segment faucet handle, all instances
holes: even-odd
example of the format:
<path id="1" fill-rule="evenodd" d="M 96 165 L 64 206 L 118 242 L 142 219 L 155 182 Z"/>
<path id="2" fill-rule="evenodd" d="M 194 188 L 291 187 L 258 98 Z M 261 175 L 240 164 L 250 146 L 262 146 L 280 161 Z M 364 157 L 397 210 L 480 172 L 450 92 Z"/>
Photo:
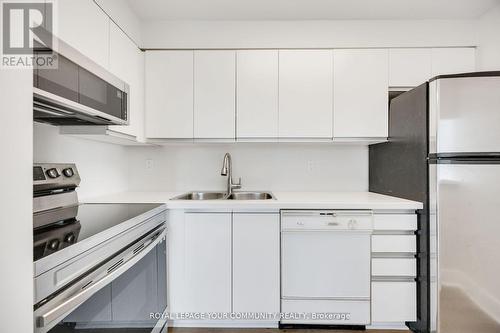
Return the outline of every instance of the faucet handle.
<path id="1" fill-rule="evenodd" d="M 240 176 L 238 179 L 238 182 L 232 184 L 233 186 L 234 187 L 239 189 L 240 187 L 241 189 L 242 183 L 242 179 Z"/>

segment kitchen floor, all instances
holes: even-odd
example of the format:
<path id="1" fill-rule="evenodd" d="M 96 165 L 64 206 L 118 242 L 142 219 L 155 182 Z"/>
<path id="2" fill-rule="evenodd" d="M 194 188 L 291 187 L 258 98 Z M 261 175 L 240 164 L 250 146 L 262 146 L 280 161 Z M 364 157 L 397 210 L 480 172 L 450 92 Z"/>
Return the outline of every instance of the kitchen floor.
<path id="1" fill-rule="evenodd" d="M 354 333 L 358 332 L 389 333 L 407 333 L 411 331 L 393 330 L 339 330 L 317 329 L 279 329 L 257 328 L 169 328 L 168 333 L 214 333 L 218 332 L 229 333 L 323 333 L 330 330 L 333 333 Z M 107 330 L 106 333 L 145 333 L 144 329 L 132 329 L 125 329 Z M 61 327 L 61 329 L 54 331 L 58 333 L 65 333 L 69 332 L 76 333 L 99 333 L 99 330 L 68 330 Z"/>
<path id="2" fill-rule="evenodd" d="M 349 333 L 362 332 L 385 333 L 406 333 L 411 331 L 393 330 L 340 330 L 318 329 L 280 329 L 252 328 L 248 329 L 240 328 L 229 328 L 225 329 L 219 328 L 169 328 L 169 333 L 214 333 L 218 332 L 231 333 L 294 333 L 323 333 L 327 331 L 331 331 L 333 333 Z"/>
<path id="3" fill-rule="evenodd" d="M 483 312 L 461 289 L 454 287 L 442 287 L 441 294 L 441 299 L 443 311 L 442 316 L 447 319 L 441 322 L 441 330 L 445 332 L 464 333 L 476 332 L 487 333 L 496 333 L 500 332 L 500 324 Z"/>

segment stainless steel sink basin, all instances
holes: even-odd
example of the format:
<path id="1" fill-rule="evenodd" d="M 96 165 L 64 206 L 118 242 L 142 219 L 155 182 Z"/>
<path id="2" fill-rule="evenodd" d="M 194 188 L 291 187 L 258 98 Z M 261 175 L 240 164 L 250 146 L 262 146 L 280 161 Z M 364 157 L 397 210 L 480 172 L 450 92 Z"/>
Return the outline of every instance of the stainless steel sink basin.
<path id="1" fill-rule="evenodd" d="M 218 200 L 225 199 L 227 195 L 225 192 L 214 192 L 206 191 L 208 192 L 203 192 L 199 191 L 201 192 L 189 192 L 175 197 L 170 200 Z"/>
<path id="2" fill-rule="evenodd" d="M 244 192 L 242 191 L 234 192 L 229 196 L 224 192 L 202 191 L 195 191 L 182 194 L 171 199 L 172 200 L 273 200 L 275 199 L 274 195 L 270 192 Z"/>
<path id="3" fill-rule="evenodd" d="M 231 200 L 271 200 L 275 199 L 272 193 L 268 192 L 234 192 L 226 199 Z"/>

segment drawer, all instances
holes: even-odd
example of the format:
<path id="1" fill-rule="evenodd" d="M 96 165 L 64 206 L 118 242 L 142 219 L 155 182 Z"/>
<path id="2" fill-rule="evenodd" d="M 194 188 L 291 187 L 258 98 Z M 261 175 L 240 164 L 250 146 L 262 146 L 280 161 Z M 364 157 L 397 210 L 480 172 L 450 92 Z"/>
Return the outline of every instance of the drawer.
<path id="1" fill-rule="evenodd" d="M 401 276 L 416 277 L 416 258 L 372 258 L 372 276 Z"/>
<path id="2" fill-rule="evenodd" d="M 317 300 L 282 300 L 281 305 L 283 316 L 281 323 L 304 324 L 319 324 L 342 325 L 366 325 L 370 324 L 370 301 L 359 301 Z M 299 318 L 291 318 L 287 316 L 293 314 L 304 314 Z M 319 314 L 329 314 L 330 318 L 320 318 Z"/>
<path id="3" fill-rule="evenodd" d="M 373 227 L 373 216 L 371 211 L 283 211 L 281 214 L 281 227 L 283 231 L 290 230 L 367 230 L 371 231 Z"/>
<path id="4" fill-rule="evenodd" d="M 406 321 L 416 321 L 416 282 L 372 282 L 372 322 L 385 323 L 403 323 Z"/>
<path id="5" fill-rule="evenodd" d="M 372 252 L 378 252 L 399 253 L 397 252 L 406 253 L 416 253 L 416 235 L 372 235 Z"/>
<path id="6" fill-rule="evenodd" d="M 417 214 L 374 214 L 374 230 L 399 230 L 403 231 L 412 230 L 418 230 L 417 219 Z"/>

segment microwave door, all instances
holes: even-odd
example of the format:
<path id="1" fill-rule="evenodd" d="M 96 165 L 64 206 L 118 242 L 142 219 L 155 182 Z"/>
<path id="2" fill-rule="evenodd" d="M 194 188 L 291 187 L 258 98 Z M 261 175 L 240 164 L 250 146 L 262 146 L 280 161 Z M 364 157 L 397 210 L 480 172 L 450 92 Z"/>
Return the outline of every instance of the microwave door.
<path id="1" fill-rule="evenodd" d="M 79 102 L 84 105 L 108 115 L 119 119 L 126 120 L 126 117 L 124 99 L 126 99 L 126 95 L 123 91 L 119 89 L 95 75 L 80 67 L 79 72 L 79 90 L 80 94 L 79 98 Z"/>

